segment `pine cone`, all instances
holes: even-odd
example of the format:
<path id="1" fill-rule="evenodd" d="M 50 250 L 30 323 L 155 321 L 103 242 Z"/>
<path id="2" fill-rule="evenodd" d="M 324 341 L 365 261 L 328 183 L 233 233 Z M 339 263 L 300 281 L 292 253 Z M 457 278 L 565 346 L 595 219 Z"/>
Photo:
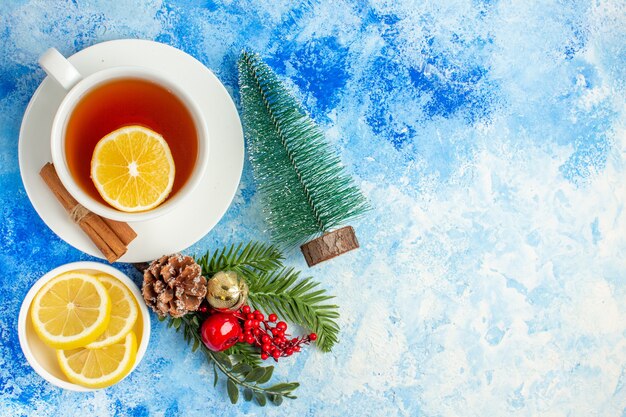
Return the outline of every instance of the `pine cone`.
<path id="1" fill-rule="evenodd" d="M 179 318 L 189 312 L 197 310 L 207 293 L 207 279 L 201 275 L 201 268 L 191 257 L 178 254 L 164 256 L 152 262 L 149 267 L 145 269 L 142 293 L 147 305 L 153 309 L 159 316 L 164 317 L 168 315 Z"/>

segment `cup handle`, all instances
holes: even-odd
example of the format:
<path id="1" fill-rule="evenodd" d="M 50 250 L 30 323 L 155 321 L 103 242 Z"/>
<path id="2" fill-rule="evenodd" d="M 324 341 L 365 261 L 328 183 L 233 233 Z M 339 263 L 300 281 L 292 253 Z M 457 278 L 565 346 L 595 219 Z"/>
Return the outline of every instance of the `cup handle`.
<path id="1" fill-rule="evenodd" d="M 54 48 L 50 48 L 40 57 L 38 62 L 45 72 L 65 89 L 69 90 L 83 78 L 77 70 L 59 51 Z"/>

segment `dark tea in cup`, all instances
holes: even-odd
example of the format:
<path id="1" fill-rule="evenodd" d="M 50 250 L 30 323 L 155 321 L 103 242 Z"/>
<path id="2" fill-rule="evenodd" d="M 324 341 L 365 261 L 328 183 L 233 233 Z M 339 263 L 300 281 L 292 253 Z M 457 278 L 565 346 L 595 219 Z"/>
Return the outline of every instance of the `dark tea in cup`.
<path id="1" fill-rule="evenodd" d="M 203 116 L 207 109 L 200 108 L 190 85 L 183 87 L 160 69 L 141 66 L 114 66 L 91 72 L 77 68 L 54 48 L 50 48 L 40 57 L 39 62 L 51 79 L 66 91 L 54 117 L 50 134 L 52 163 L 64 187 L 86 209 L 107 219 L 126 222 L 136 222 L 156 219 L 172 211 L 191 196 L 197 186 L 205 177 L 208 165 L 210 142 L 209 129 Z"/>
<path id="2" fill-rule="evenodd" d="M 176 169 L 173 186 L 169 198 L 173 196 L 182 188 L 193 173 L 198 153 L 198 136 L 192 115 L 180 99 L 165 87 L 147 80 L 136 78 L 123 78 L 106 81 L 87 92 L 77 103 L 69 116 L 65 133 L 65 157 L 69 171 L 76 182 L 90 197 L 105 204 L 90 177 L 91 161 L 95 146 L 104 136 L 124 126 L 137 125 L 146 127 L 163 136 L 171 152 Z"/>

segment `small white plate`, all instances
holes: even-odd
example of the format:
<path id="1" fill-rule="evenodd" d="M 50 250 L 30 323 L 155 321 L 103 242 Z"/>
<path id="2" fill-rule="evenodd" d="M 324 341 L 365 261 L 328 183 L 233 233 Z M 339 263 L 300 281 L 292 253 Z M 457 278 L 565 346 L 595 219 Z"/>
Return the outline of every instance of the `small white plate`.
<path id="1" fill-rule="evenodd" d="M 150 337 L 150 314 L 139 290 L 130 278 L 115 268 L 104 264 L 93 262 L 75 262 L 60 266 L 50 271 L 40 278 L 31 288 L 23 300 L 18 319 L 18 335 L 21 348 L 27 360 L 33 369 L 43 378 L 52 384 L 64 389 L 75 391 L 93 391 L 94 389 L 88 388 L 69 382 L 58 365 L 55 350 L 45 345 L 35 333 L 29 313 L 30 307 L 33 299 L 39 290 L 48 282 L 55 277 L 68 271 L 101 272 L 111 275 L 125 284 L 135 297 L 140 313 L 133 329 L 137 338 L 138 348 L 134 365 L 128 375 L 135 369 L 142 359 L 147 349 Z"/>
<path id="2" fill-rule="evenodd" d="M 193 193 L 173 211 L 153 220 L 130 223 L 139 236 L 128 246 L 128 252 L 118 260 L 124 262 L 141 262 L 153 260 L 165 254 L 181 251 L 198 241 L 212 229 L 226 212 L 238 187 L 243 167 L 244 148 L 242 127 L 237 110 L 229 94 L 214 74 L 195 58 L 171 46 L 146 40 L 116 40 L 98 44 L 85 49 L 67 58 L 83 74 L 90 74 L 101 69 L 122 65 L 146 66 L 159 69 L 194 97 L 203 113 L 208 125 L 211 150 L 206 174 Z M 77 249 L 103 259 L 102 254 L 77 225 L 72 223 L 64 210 L 40 177 L 39 172 L 44 164 L 51 161 L 50 134 L 53 118 L 65 94 L 64 90 L 47 76 L 35 92 L 26 110 L 22 123 L 19 141 L 19 163 L 23 183 L 30 200 L 40 217 L 59 237 Z"/>

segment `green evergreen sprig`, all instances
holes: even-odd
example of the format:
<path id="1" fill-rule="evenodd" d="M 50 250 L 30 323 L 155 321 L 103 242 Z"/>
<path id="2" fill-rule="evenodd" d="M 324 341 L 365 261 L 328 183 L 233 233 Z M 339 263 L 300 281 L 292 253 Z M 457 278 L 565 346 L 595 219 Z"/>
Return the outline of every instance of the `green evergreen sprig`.
<path id="1" fill-rule="evenodd" d="M 299 279 L 300 273 L 291 268 L 284 267 L 276 270 L 269 271 L 250 277 L 248 282 L 250 290 L 248 302 L 252 307 L 267 312 L 274 312 L 290 321 L 310 330 L 317 334 L 316 344 L 322 351 L 329 352 L 337 341 L 339 328 L 335 320 L 339 317 L 338 306 L 326 302 L 335 297 L 326 294 L 326 290 L 318 288 L 319 284 L 310 278 Z"/>
<path id="2" fill-rule="evenodd" d="M 243 52 L 238 62 L 240 94 L 243 111 L 243 120 L 250 158 L 266 215 L 269 228 L 274 240 L 289 248 L 303 243 L 312 237 L 320 235 L 367 211 L 369 207 L 362 194 L 345 171 L 335 150 L 325 139 L 322 131 L 283 85 L 278 78 L 257 54 Z"/>
<path id="3" fill-rule="evenodd" d="M 290 321 L 316 333 L 318 338 L 316 344 L 322 351 L 329 352 L 338 340 L 339 327 L 335 320 L 339 317 L 337 305 L 326 303 L 334 297 L 327 294 L 326 289 L 319 289 L 319 283 L 309 278 L 300 278 L 300 273 L 291 268 L 286 268 L 282 263 L 283 256 L 275 246 L 256 242 L 251 242 L 244 246 L 240 244 L 207 253 L 195 260 L 201 266 L 203 275 L 210 277 L 220 271 L 231 270 L 239 273 L 247 280 L 250 290 L 248 300 L 251 305 L 267 314 L 274 312 Z"/>
<path id="4" fill-rule="evenodd" d="M 236 349 L 232 348 L 223 352 L 215 352 L 208 349 L 202 342 L 200 334 L 200 320 L 197 313 L 191 313 L 179 318 L 170 318 L 168 326 L 175 328 L 177 332 L 182 328 L 185 341 L 189 344 L 193 343 L 191 352 L 195 352 L 199 347 L 205 353 L 207 360 L 213 367 L 214 374 L 213 387 L 217 385 L 219 378 L 218 369 L 226 378 L 227 393 L 232 404 L 238 403 L 241 388 L 243 392 L 244 401 L 250 401 L 254 398 L 259 405 L 265 406 L 268 401 L 276 405 L 281 405 L 284 398 L 293 399 L 298 398 L 292 393 L 299 387 L 299 383 L 295 382 L 266 385 L 273 376 L 274 366 L 260 366 L 260 361 L 252 359 L 252 352 L 245 348 L 240 347 Z"/>
<path id="5" fill-rule="evenodd" d="M 250 242 L 244 246 L 241 243 L 237 245 L 233 244 L 220 250 L 208 251 L 201 257 L 196 257 L 196 262 L 202 267 L 203 275 L 210 277 L 220 271 L 230 270 L 235 271 L 246 277 L 264 271 L 274 270 L 282 266 L 283 255 L 275 246 L 257 242 Z"/>
<path id="6" fill-rule="evenodd" d="M 196 258 L 196 262 L 201 266 L 203 275 L 209 277 L 220 271 L 229 270 L 236 271 L 244 276 L 249 286 L 249 304 L 267 314 L 274 312 L 281 317 L 317 334 L 316 344 L 323 351 L 329 351 L 337 341 L 339 328 L 335 320 L 339 317 L 337 305 L 327 304 L 332 297 L 314 281 L 310 278 L 300 278 L 300 274 L 292 268 L 286 268 L 282 262 L 283 256 L 277 248 L 271 245 L 257 242 L 251 242 L 246 245 L 234 245 L 206 253 Z M 264 366 L 257 347 L 241 342 L 222 352 L 211 351 L 202 343 L 200 329 L 203 318 L 200 313 L 194 312 L 178 318 L 169 318 L 168 327 L 172 327 L 178 332 L 182 330 L 184 339 L 191 347 L 192 352 L 202 350 L 214 371 L 213 386 L 217 385 L 220 375 L 226 378 L 226 389 L 230 400 L 234 405 L 241 397 L 246 401 L 254 400 L 263 407 L 269 402 L 279 406 L 285 398 L 295 399 L 294 391 L 300 386 L 297 382 L 280 383 L 269 385 L 274 370 L 274 366 Z"/>

